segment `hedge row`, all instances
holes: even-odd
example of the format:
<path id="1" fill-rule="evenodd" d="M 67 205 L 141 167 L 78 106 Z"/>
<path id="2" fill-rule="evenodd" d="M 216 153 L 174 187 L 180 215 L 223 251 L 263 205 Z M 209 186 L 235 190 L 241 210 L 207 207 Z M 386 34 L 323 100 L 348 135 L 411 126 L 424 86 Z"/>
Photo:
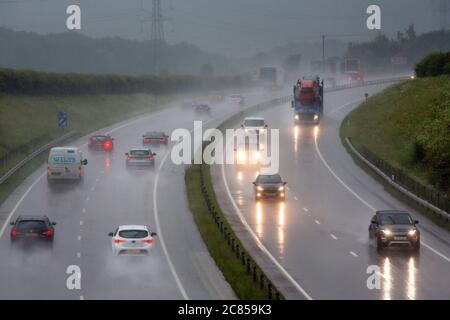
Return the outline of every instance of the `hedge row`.
<path id="1" fill-rule="evenodd" d="M 443 75 L 445 74 L 450 75 L 450 51 L 445 53 L 441 52 L 437 52 L 431 53 L 424 57 L 421 61 L 417 63 L 415 68 L 415 72 L 418 77 L 426 77 Z"/>
<path id="2" fill-rule="evenodd" d="M 204 78 L 191 76 L 145 76 L 137 77 L 117 75 L 93 75 L 70 73 L 49 73 L 26 70 L 0 69 L 0 93 L 42 95 L 46 94 L 57 95 L 98 94 L 145 93 L 161 94 L 182 92 L 207 89 L 222 89 L 232 87 L 239 87 L 250 84 L 250 77 L 244 76 L 225 76 Z"/>

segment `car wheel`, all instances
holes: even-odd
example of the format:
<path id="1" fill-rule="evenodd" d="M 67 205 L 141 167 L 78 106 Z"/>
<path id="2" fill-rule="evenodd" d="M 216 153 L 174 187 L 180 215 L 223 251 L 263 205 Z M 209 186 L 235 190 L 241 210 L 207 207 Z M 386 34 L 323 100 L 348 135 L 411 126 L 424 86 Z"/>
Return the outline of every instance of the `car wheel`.
<path id="1" fill-rule="evenodd" d="M 385 247 L 385 246 L 379 237 L 378 239 L 377 237 L 377 249 L 380 253 Z"/>

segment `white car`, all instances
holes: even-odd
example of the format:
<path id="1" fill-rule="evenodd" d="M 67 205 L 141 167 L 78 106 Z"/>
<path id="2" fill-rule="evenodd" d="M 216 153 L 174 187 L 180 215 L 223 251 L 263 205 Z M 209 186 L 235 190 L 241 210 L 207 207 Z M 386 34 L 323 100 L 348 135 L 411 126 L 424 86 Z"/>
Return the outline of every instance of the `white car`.
<path id="1" fill-rule="evenodd" d="M 152 248 L 153 244 L 153 237 L 156 236 L 156 233 L 150 232 L 146 226 L 138 225 L 124 225 L 119 227 L 113 232 L 109 233 L 109 236 L 112 237 L 112 251 L 114 255 L 130 255 L 149 254 Z"/>
<path id="2" fill-rule="evenodd" d="M 253 134 L 261 133 L 265 133 L 268 127 L 263 117 L 246 117 L 244 120 L 243 124 L 241 126 L 244 130 L 246 134 L 255 133 Z"/>
<path id="3" fill-rule="evenodd" d="M 143 166 L 154 167 L 155 162 L 154 158 L 156 155 L 156 153 L 153 153 L 150 148 L 146 147 L 137 147 L 139 148 L 134 148 L 129 151 L 130 152 L 125 153 L 126 157 L 126 165 L 127 167 L 132 166 Z"/>

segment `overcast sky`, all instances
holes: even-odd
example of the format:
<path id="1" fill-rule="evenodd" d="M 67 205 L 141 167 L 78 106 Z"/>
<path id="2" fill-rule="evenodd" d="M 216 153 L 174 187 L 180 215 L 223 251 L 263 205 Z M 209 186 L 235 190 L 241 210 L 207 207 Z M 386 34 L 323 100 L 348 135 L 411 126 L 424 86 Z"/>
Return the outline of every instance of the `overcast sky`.
<path id="1" fill-rule="evenodd" d="M 205 50 L 219 52 L 228 55 L 248 55 L 290 42 L 306 40 L 319 42 L 321 34 L 327 34 L 334 38 L 350 41 L 370 38 L 377 32 L 367 30 L 365 26 L 367 6 L 371 4 L 379 4 L 382 10 L 382 32 L 389 35 L 395 35 L 397 31 L 405 29 L 409 24 L 414 23 L 418 32 L 439 29 L 439 0 L 245 0 L 161 0 L 164 18 L 164 27 L 166 39 L 170 44 L 184 41 L 196 44 Z M 0 25 L 20 30 L 34 31 L 39 33 L 60 32 L 65 30 L 66 8 L 69 4 L 79 4 L 82 11 L 82 33 L 96 37 L 117 36 L 142 40 L 150 38 L 151 24 L 150 20 L 152 0 L 81 0 L 77 1 L 57 0 L 0 0 Z"/>

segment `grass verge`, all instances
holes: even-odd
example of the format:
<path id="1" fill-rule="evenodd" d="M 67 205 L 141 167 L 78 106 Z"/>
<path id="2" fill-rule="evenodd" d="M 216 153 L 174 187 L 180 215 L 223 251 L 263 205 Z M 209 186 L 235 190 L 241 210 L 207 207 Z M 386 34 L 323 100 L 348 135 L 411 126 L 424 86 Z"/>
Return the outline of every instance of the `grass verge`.
<path id="1" fill-rule="evenodd" d="M 201 190 L 201 170 L 203 171 L 204 181 L 206 190 L 210 196 L 211 202 L 225 226 L 241 249 L 243 247 L 227 222 L 216 200 L 215 194 L 211 183 L 209 166 L 205 165 L 192 165 L 187 168 L 185 175 L 185 181 L 189 206 L 202 237 L 212 257 L 228 282 L 236 294 L 238 298 L 242 299 L 259 300 L 268 298 L 267 290 L 262 290 L 259 283 L 254 281 L 252 273 L 248 273 L 246 268 L 237 257 L 235 252 L 231 249 L 224 237 L 219 230 L 214 219 L 209 212 Z"/>

